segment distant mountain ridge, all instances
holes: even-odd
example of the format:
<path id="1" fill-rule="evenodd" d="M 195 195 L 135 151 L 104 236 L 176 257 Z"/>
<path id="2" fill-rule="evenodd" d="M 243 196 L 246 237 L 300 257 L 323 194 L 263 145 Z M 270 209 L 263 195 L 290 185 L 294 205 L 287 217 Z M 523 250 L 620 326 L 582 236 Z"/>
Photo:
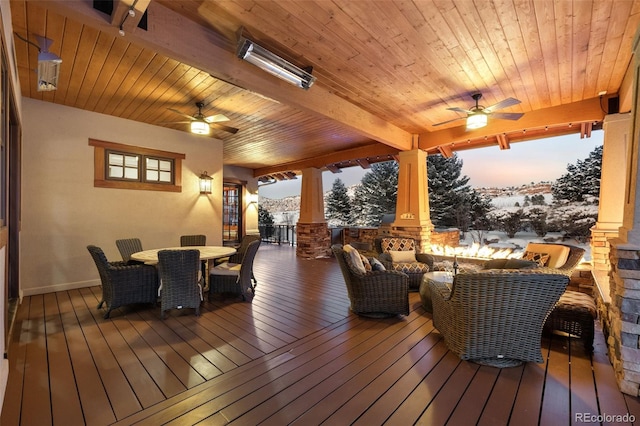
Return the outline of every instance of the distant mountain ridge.
<path id="1" fill-rule="evenodd" d="M 476 191 L 493 199 L 497 198 L 516 197 L 521 196 L 543 194 L 551 194 L 551 187 L 554 182 L 539 182 L 524 185 L 499 188 L 493 187 L 475 188 Z M 300 196 L 297 195 L 276 199 L 259 196 L 259 203 L 260 205 L 274 215 L 291 214 L 299 212 L 300 204 Z M 355 188 L 358 184 L 348 186 L 348 192 L 351 197 Z M 325 199 L 331 192 L 331 190 L 324 192 Z"/>

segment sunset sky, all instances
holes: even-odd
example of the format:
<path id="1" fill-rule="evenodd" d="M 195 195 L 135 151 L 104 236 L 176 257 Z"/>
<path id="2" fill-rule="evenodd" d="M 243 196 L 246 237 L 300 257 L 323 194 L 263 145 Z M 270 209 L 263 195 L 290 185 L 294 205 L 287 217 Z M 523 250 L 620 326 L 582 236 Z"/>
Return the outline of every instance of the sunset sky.
<path id="1" fill-rule="evenodd" d="M 462 173 L 470 178 L 469 184 L 473 187 L 498 187 L 517 186 L 533 182 L 554 181 L 566 172 L 567 165 L 586 159 L 595 148 L 603 144 L 603 131 L 593 131 L 591 138 L 580 139 L 579 134 L 570 135 L 532 141 L 512 143 L 510 150 L 500 150 L 497 146 L 457 152 L 463 163 Z M 301 178 L 291 181 L 284 181 L 260 188 L 259 192 L 260 196 L 271 198 L 281 198 L 300 194 Z M 359 183 L 367 170 L 359 167 L 351 167 L 338 174 L 323 172 L 323 183 L 324 191 L 330 190 L 335 179 L 339 178 L 348 186 Z"/>

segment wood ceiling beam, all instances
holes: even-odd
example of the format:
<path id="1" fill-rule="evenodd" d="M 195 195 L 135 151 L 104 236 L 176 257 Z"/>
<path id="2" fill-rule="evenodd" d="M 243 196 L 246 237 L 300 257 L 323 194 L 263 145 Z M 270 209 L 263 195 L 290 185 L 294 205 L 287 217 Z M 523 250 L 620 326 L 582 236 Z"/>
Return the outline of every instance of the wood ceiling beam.
<path id="1" fill-rule="evenodd" d="M 506 134 L 502 133 L 503 134 L 497 134 L 496 137 L 499 146 L 501 150 L 505 150 L 510 149 L 510 142 L 509 138 Z"/>
<path id="2" fill-rule="evenodd" d="M 284 170 L 301 170 L 307 168 L 318 168 L 329 167 L 326 165 L 331 165 L 356 158 L 368 158 L 370 161 L 377 157 L 387 157 L 397 155 L 398 149 L 380 143 L 376 143 L 359 147 L 336 152 L 331 154 L 310 159 L 267 167 L 254 169 L 254 177 L 258 177 L 275 173 Z"/>
<path id="3" fill-rule="evenodd" d="M 325 166 L 328 170 L 335 174 L 338 173 L 342 173 L 342 170 L 338 167 L 337 166 L 332 164 L 329 164 Z"/>
<path id="4" fill-rule="evenodd" d="M 510 133 L 532 129 L 550 127 L 557 125 L 590 121 L 597 122 L 604 120 L 605 112 L 601 109 L 599 97 L 554 107 L 526 112 L 522 118 L 516 121 L 502 120 L 490 120 L 491 124 L 483 128 L 472 131 L 466 131 L 464 126 L 459 126 L 428 133 L 420 134 L 420 148 L 424 150 L 431 150 L 439 146 L 474 139 L 479 139 L 485 137 L 491 138 L 498 134 Z"/>
<path id="5" fill-rule="evenodd" d="M 229 50 L 228 41 L 222 40 L 219 34 L 176 13 L 156 2 L 152 2 L 148 8 L 148 30 L 126 33 L 126 41 L 151 49 L 171 58 L 209 73 L 215 77 L 229 83 L 260 94 L 297 109 L 313 114 L 331 119 L 367 137 L 400 150 L 408 150 L 412 148 L 412 134 L 374 115 L 336 95 L 323 86 L 321 81 L 306 91 L 280 80 L 257 68 L 253 65 L 236 57 L 234 45 Z M 97 29 L 117 36 L 118 28 L 105 19 L 104 14 L 92 8 L 90 1 L 81 1 L 50 0 L 33 2 L 39 6 Z M 205 1 L 199 10 L 201 15 L 206 21 L 212 12 Z"/>
<path id="6" fill-rule="evenodd" d="M 119 0 L 113 2 L 113 10 L 111 16 L 111 24 L 118 28 L 122 25 L 126 35 L 126 33 L 134 31 L 140 22 L 150 3 L 150 0 Z M 134 10 L 134 16 L 129 16 L 129 10 Z"/>

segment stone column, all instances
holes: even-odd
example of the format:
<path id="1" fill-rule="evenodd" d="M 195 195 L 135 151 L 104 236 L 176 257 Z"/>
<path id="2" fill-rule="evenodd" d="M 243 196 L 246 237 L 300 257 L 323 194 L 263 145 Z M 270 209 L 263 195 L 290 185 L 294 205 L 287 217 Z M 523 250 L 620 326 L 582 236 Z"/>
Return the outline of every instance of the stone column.
<path id="1" fill-rule="evenodd" d="M 609 276 L 611 302 L 608 313 L 608 320 L 610 324 L 610 334 L 607 340 L 609 347 L 609 355 L 614 368 L 617 382 L 622 392 L 638 397 L 640 386 L 640 204 L 640 188 L 638 184 L 638 151 L 640 124 L 638 81 L 637 77 L 640 70 L 640 33 L 636 33 L 633 46 L 634 54 L 634 62 L 631 70 L 634 76 L 631 126 L 630 133 L 631 137 L 626 148 L 626 156 L 624 206 L 622 225 L 619 229 L 619 237 L 610 240 L 611 249 L 610 258 L 611 269 Z"/>
<path id="2" fill-rule="evenodd" d="M 629 113 L 607 115 L 603 123 L 604 135 L 603 152 L 598 213 L 598 220 L 591 230 L 591 252 L 592 266 L 598 285 L 599 294 L 594 296 L 601 297 L 604 303 L 610 303 L 608 272 L 610 268 L 609 257 L 610 247 L 609 240 L 618 236 L 618 230 L 622 224 L 624 208 L 624 199 L 625 187 L 620 183 L 625 181 L 625 173 L 627 161 L 627 148 L 630 142 L 631 115 Z"/>
<path id="3" fill-rule="evenodd" d="M 300 215 L 296 226 L 297 240 L 297 244 L 296 253 L 298 257 L 309 258 L 327 257 L 330 253 L 330 233 L 324 215 L 324 199 L 322 177 L 322 173 L 319 169 L 313 168 L 307 168 L 302 171 L 302 179 L 300 209 Z"/>
<path id="4" fill-rule="evenodd" d="M 419 148 L 409 151 L 403 151 L 399 153 L 399 167 L 398 186 L 395 221 L 391 224 L 391 233 L 396 236 L 413 238 L 416 242 L 418 252 L 431 252 L 431 234 L 433 230 L 433 225 L 430 220 L 427 169 L 427 153 Z"/>

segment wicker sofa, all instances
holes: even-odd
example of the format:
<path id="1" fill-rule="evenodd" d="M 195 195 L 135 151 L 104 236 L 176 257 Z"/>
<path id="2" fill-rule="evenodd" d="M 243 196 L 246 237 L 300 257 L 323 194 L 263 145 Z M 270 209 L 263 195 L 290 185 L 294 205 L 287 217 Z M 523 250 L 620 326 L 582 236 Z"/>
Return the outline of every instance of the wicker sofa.
<path id="1" fill-rule="evenodd" d="M 409 290 L 408 276 L 402 272 L 394 271 L 370 271 L 362 273 L 354 270 L 348 264 L 342 244 L 332 245 L 332 251 L 337 260 L 344 278 L 352 311 L 359 315 L 377 318 L 409 314 L 408 290 Z"/>
<path id="2" fill-rule="evenodd" d="M 568 275 L 558 273 L 552 274 L 526 271 L 486 271 L 478 273 L 459 274 L 455 277 L 451 291 L 444 283 L 429 281 L 433 307 L 433 323 L 443 336 L 448 347 L 462 359 L 497 367 L 507 367 L 519 365 L 524 362 L 543 362 L 541 351 L 541 337 L 544 323 L 567 286 L 569 279 Z"/>

